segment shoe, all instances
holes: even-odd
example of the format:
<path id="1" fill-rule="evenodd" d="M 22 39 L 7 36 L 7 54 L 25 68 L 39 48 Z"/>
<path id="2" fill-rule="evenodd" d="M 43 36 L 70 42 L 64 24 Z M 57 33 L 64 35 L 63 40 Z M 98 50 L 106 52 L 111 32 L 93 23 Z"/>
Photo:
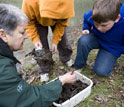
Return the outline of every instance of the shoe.
<path id="1" fill-rule="evenodd" d="M 41 74 L 40 77 L 40 81 L 43 82 L 47 82 L 49 79 L 49 74 L 47 73 L 43 74 Z"/>
<path id="2" fill-rule="evenodd" d="M 66 64 L 69 68 L 70 67 L 73 65 L 73 62 L 71 58 L 70 60 L 66 62 Z"/>

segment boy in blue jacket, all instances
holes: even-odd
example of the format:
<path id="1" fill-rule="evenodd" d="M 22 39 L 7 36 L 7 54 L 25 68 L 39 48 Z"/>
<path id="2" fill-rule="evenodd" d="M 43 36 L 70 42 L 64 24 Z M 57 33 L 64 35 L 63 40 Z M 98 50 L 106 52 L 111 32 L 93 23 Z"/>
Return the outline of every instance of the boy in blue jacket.
<path id="1" fill-rule="evenodd" d="M 77 55 L 75 60 L 74 67 L 78 69 L 82 68 L 86 63 L 88 56 L 89 52 L 93 49 L 99 49 L 94 66 L 93 67 L 95 73 L 100 76 L 106 76 L 110 75 L 115 64 L 117 59 L 121 56 L 120 55 L 124 53 L 124 4 L 119 2 L 121 1 L 119 0 L 96 0 L 93 6 L 93 9 L 84 14 L 84 18 L 83 25 L 84 25 L 82 31 L 83 35 L 78 41 Z"/>

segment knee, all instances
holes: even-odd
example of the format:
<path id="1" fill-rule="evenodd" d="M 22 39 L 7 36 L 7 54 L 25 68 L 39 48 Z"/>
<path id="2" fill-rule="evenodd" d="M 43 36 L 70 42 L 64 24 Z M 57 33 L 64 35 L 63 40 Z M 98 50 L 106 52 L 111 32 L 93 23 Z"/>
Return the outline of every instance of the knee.
<path id="1" fill-rule="evenodd" d="M 99 67 L 94 67 L 94 72 L 99 76 L 109 76 L 112 72 L 113 71 L 107 68 Z"/>
<path id="2" fill-rule="evenodd" d="M 83 35 L 85 36 L 81 36 L 78 41 L 78 45 L 85 46 L 87 43 L 88 45 L 89 40 L 89 36 L 87 35 Z"/>

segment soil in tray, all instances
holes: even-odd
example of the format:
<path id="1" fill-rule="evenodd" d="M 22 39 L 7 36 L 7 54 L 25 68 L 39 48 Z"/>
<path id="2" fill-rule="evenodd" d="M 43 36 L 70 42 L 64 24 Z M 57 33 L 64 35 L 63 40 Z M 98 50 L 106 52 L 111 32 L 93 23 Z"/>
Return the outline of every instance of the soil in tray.
<path id="1" fill-rule="evenodd" d="M 88 85 L 84 83 L 82 83 L 82 82 L 78 80 L 79 81 L 74 82 L 76 83 L 70 84 L 65 84 L 63 87 L 62 92 L 59 98 L 56 102 L 56 103 L 60 104 L 64 102 L 72 97 L 87 87 L 88 87 Z"/>

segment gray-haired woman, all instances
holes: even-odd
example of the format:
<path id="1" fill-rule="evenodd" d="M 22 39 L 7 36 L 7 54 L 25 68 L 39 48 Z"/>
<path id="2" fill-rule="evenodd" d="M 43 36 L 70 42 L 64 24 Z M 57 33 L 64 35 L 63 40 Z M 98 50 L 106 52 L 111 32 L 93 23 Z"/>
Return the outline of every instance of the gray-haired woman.
<path id="1" fill-rule="evenodd" d="M 56 81 L 40 86 L 42 85 L 37 86 L 33 86 L 27 83 L 23 80 L 21 76 L 17 71 L 15 64 L 19 62 L 15 57 L 14 58 L 13 51 L 19 50 L 23 48 L 23 43 L 27 36 L 25 32 L 25 27 L 28 21 L 28 19 L 27 17 L 21 10 L 14 6 L 6 4 L 0 4 L 0 107 L 48 107 L 53 101 L 57 100 L 62 90 L 62 85 L 66 83 L 73 83 L 76 79 L 75 73 L 71 74 L 72 73 L 68 73 L 60 77 Z"/>

